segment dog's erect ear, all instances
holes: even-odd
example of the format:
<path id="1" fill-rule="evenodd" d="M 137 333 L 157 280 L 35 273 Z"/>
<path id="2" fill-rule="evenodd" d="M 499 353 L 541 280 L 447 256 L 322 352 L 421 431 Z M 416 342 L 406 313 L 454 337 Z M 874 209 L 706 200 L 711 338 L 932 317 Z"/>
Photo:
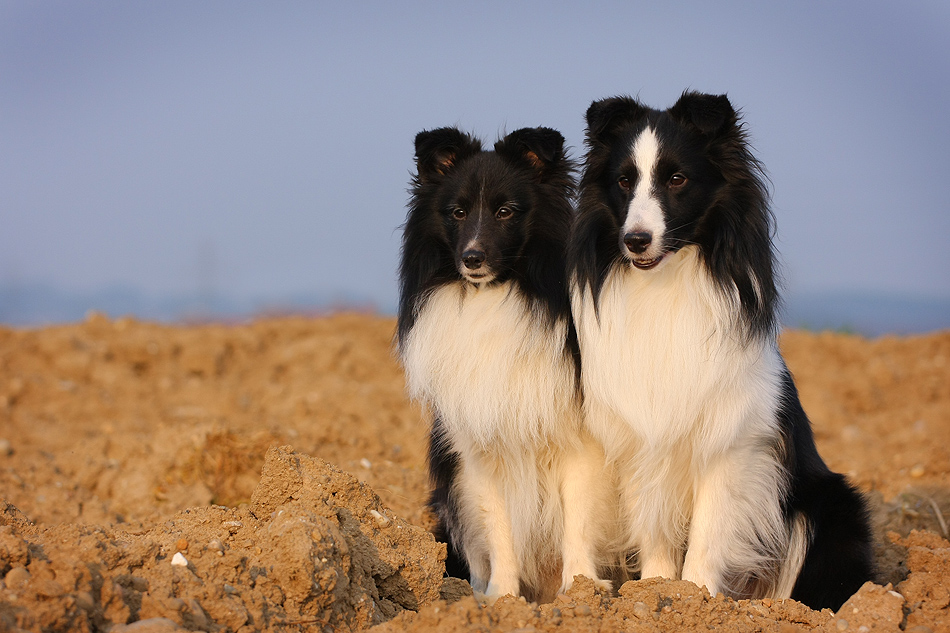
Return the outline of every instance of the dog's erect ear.
<path id="1" fill-rule="evenodd" d="M 497 154 L 509 160 L 524 162 L 536 170 L 542 178 L 564 158 L 564 138 L 561 133 L 553 129 L 544 127 L 522 128 L 510 133 L 495 143 L 494 148 Z"/>
<path id="2" fill-rule="evenodd" d="M 418 133 L 415 139 L 415 155 L 419 179 L 424 182 L 434 177 L 444 175 L 450 171 L 458 162 L 465 158 L 481 151 L 481 144 L 479 140 L 453 127 L 446 127 Z"/>
<path id="3" fill-rule="evenodd" d="M 621 97 L 614 97 L 592 102 L 586 113 L 587 129 L 588 140 L 607 140 L 615 135 L 622 126 L 636 121 L 647 115 L 648 109 L 634 99 L 625 96 Z"/>
<path id="4" fill-rule="evenodd" d="M 707 135 L 716 133 L 736 123 L 737 115 L 726 95 L 713 95 L 696 92 L 684 92 L 678 101 L 670 108 L 669 113 L 675 120 L 695 126 L 701 132 Z"/>

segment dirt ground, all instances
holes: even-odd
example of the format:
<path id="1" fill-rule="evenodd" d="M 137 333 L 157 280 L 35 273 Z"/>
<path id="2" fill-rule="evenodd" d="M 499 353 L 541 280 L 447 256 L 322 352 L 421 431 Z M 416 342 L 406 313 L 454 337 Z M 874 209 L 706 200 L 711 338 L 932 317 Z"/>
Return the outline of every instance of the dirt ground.
<path id="1" fill-rule="evenodd" d="M 180 631 L 360 631 L 376 625 L 384 631 L 669 631 L 714 629 L 740 631 L 950 631 L 950 552 L 946 522 L 950 517 L 950 333 L 868 340 L 852 335 L 788 331 L 781 344 L 814 425 L 820 451 L 833 469 L 846 473 L 872 498 L 877 534 L 878 584 L 868 584 L 836 613 L 813 611 L 793 601 L 738 601 L 710 595 L 688 582 L 652 579 L 624 584 L 614 596 L 601 594 L 583 578 L 551 604 L 537 605 L 506 597 L 492 606 L 478 605 L 464 581 L 442 578 L 444 548 L 429 535 L 432 519 L 426 512 L 425 415 L 405 399 L 402 373 L 391 352 L 394 319 L 364 314 L 262 319 L 248 324 L 169 326 L 92 315 L 83 323 L 33 330 L 0 328 L 0 630 L 151 632 Z"/>

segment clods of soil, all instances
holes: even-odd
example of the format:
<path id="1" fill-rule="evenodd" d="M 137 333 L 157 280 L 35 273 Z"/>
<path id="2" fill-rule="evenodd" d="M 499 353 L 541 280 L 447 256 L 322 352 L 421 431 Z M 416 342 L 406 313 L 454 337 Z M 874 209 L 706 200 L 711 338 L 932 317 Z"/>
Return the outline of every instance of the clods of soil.
<path id="1" fill-rule="evenodd" d="M 154 633 L 178 631 L 463 631 L 668 631 L 717 629 L 735 631 L 950 631 L 950 422 L 950 332 L 869 340 L 852 335 L 788 331 L 780 342 L 815 428 L 819 449 L 832 468 L 845 473 L 873 500 L 879 574 L 836 612 L 812 610 L 792 600 L 733 601 L 683 581 L 651 579 L 626 583 L 612 596 L 580 577 L 569 593 L 541 606 L 506 597 L 489 606 L 477 601 L 465 581 L 443 578 L 445 548 L 431 537 L 425 466 L 426 413 L 406 400 L 402 373 L 391 352 L 394 319 L 362 314 L 263 319 L 248 324 L 168 326 L 92 315 L 83 323 L 37 329 L 0 329 L 0 630 Z"/>

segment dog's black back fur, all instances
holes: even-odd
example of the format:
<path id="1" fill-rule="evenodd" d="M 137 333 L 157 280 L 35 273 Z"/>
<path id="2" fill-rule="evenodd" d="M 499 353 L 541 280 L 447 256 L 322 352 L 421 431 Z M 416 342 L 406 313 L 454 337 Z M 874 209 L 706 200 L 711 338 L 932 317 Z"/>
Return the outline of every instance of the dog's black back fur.
<path id="1" fill-rule="evenodd" d="M 551 326 L 560 321 L 569 323 L 564 348 L 578 373 L 580 360 L 571 314 L 564 255 L 573 218 L 574 164 L 565 153 L 563 136 L 550 128 L 524 128 L 512 132 L 494 144 L 494 151 L 483 151 L 481 141 L 455 128 L 441 128 L 419 133 L 415 140 L 416 174 L 412 177 L 408 215 L 404 228 L 400 268 L 400 294 L 397 331 L 397 343 L 403 346 L 431 292 L 442 285 L 462 282 L 458 226 L 451 213 L 458 207 L 468 208 L 480 198 L 516 202 L 513 221 L 506 223 L 495 240 L 498 244 L 497 275 L 489 284 L 512 282 L 536 316 Z M 459 470 L 459 459 L 446 438 L 442 421 L 436 415 L 430 432 L 428 461 L 432 490 L 429 504 L 438 517 L 436 539 L 448 543 L 447 575 L 468 578 L 468 568 L 453 535 L 458 533 L 458 510 L 450 490 Z"/>
<path id="2" fill-rule="evenodd" d="M 791 597 L 816 609 L 828 607 L 836 609 L 874 575 L 871 545 L 872 538 L 868 509 L 862 497 L 840 474 L 832 472 L 823 461 L 816 448 L 809 419 L 803 409 L 791 375 L 786 368 L 783 377 L 783 400 L 779 415 L 782 428 L 785 434 L 786 465 L 791 481 L 786 513 L 799 512 L 805 515 L 812 526 L 812 540 Z"/>

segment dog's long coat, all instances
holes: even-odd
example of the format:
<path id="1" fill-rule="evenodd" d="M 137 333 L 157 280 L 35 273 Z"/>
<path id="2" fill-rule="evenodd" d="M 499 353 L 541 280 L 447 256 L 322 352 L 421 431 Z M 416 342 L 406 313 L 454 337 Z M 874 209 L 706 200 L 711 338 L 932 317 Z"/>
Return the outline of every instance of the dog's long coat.
<path id="1" fill-rule="evenodd" d="M 553 129 L 535 128 L 517 130 L 496 143 L 494 152 L 482 151 L 479 141 L 451 127 L 420 133 L 416 139 L 417 169 L 403 240 L 398 343 L 410 393 L 433 411 L 429 466 L 434 489 L 430 504 L 438 517 L 440 532 L 463 565 L 449 568 L 459 574 L 467 566 L 474 589 L 493 597 L 509 593 L 544 600 L 570 585 L 576 573 L 598 579 L 602 507 L 609 507 L 602 450 L 585 435 L 580 423 L 576 338 L 571 318 L 564 259 L 571 220 L 572 165 L 563 152 L 563 137 Z"/>
<path id="2" fill-rule="evenodd" d="M 759 165 L 750 152 L 738 116 L 726 97 L 686 92 L 671 109 L 657 112 L 625 96 L 594 102 L 587 112 L 587 155 L 570 255 L 574 308 L 581 353 L 586 423 L 620 473 L 623 537 L 637 554 L 641 575 L 681 578 L 736 597 L 794 597 L 816 608 L 839 605 L 871 577 L 869 526 L 864 501 L 840 475 L 830 472 L 816 451 L 810 425 L 776 344 L 776 291 L 768 200 Z"/>

